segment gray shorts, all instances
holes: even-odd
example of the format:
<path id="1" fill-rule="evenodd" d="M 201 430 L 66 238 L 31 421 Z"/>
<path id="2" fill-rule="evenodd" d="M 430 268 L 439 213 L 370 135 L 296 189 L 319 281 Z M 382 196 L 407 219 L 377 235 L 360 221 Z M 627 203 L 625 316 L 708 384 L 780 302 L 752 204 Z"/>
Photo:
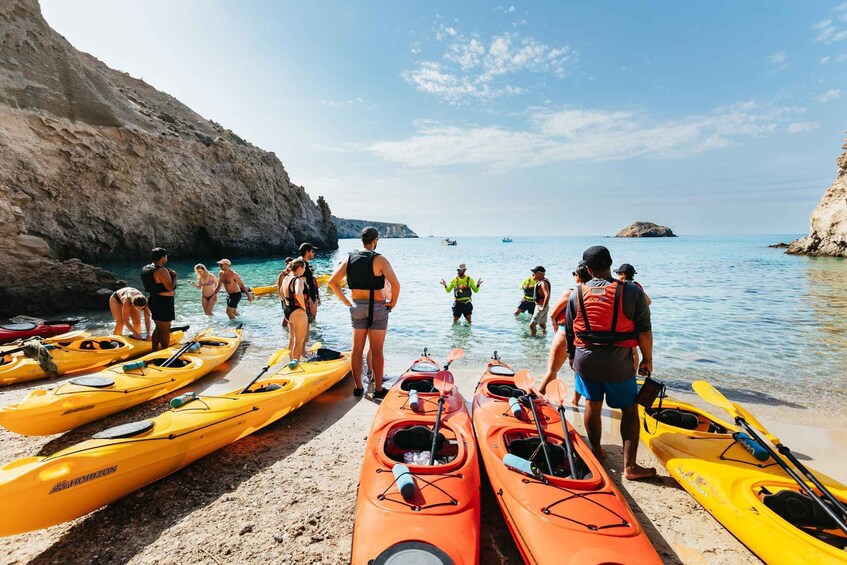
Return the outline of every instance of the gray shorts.
<path id="1" fill-rule="evenodd" d="M 377 330 L 386 330 L 388 324 L 389 310 L 384 302 L 375 301 L 373 309 L 373 320 L 370 328 L 367 327 L 368 318 L 369 302 L 368 298 L 361 300 L 354 300 L 349 310 L 353 329 L 362 330 L 366 329 Z"/>
<path id="2" fill-rule="evenodd" d="M 538 308 L 537 307 L 531 319 L 531 323 L 535 323 L 541 325 L 546 325 L 549 311 L 549 304 L 542 309 Z"/>

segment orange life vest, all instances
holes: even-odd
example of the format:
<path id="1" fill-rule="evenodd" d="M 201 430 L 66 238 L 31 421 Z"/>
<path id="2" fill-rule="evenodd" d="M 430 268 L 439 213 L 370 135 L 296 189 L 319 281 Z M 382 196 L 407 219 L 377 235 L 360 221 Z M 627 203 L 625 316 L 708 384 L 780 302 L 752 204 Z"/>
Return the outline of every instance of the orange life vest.
<path id="1" fill-rule="evenodd" d="M 630 348 L 638 346 L 635 322 L 626 316 L 623 309 L 623 294 L 626 283 L 617 281 L 603 286 L 594 286 L 578 285 L 576 290 L 578 303 L 577 311 L 573 321 L 574 341 L 575 345 L 579 347 L 610 345 Z"/>

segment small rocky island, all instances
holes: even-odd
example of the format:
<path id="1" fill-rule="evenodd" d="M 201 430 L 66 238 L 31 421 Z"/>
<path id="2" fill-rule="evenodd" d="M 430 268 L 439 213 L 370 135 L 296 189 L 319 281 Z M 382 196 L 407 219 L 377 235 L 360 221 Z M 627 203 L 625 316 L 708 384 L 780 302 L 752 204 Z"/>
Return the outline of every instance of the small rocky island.
<path id="1" fill-rule="evenodd" d="M 671 237 L 677 237 L 669 227 L 661 226 L 651 222 L 636 221 L 628 227 L 620 231 L 615 237 L 636 238 Z"/>
<path id="2" fill-rule="evenodd" d="M 399 223 L 390 223 L 353 219 L 345 219 L 331 216 L 331 220 L 337 231 L 338 238 L 343 239 L 352 239 L 359 238 L 362 230 L 368 226 L 373 226 L 378 230 L 381 238 L 416 238 L 420 237 L 405 224 Z"/>

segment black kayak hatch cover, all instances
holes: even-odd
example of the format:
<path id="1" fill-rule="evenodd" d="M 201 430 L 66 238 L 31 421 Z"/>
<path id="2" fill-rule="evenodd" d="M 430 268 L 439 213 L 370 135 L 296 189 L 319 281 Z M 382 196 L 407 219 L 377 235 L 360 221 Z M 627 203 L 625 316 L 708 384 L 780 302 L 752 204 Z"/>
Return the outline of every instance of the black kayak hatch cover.
<path id="1" fill-rule="evenodd" d="M 69 383 L 74 385 L 98 388 L 103 388 L 113 386 L 116 382 L 112 379 L 107 377 L 89 376 L 83 376 L 71 379 L 70 379 Z"/>
<path id="2" fill-rule="evenodd" d="M 507 366 L 501 365 L 493 365 L 487 370 L 491 374 L 501 376 L 511 376 L 515 375 L 515 371 Z"/>
<path id="3" fill-rule="evenodd" d="M 390 547 L 379 554 L 373 562 L 374 565 L 454 565 L 454 561 L 446 553 L 435 546 L 424 542 L 410 541 L 412 542 L 401 542 Z"/>
<path id="4" fill-rule="evenodd" d="M 153 420 L 142 420 L 121 425 L 104 430 L 93 435 L 92 439 L 117 439 L 131 437 L 145 432 L 153 428 L 154 424 Z"/>

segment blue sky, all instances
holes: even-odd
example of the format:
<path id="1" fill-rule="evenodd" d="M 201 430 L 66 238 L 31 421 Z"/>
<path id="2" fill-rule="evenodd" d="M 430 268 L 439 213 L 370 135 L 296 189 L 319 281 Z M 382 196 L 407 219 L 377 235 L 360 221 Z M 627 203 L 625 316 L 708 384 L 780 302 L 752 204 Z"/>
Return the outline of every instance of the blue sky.
<path id="1" fill-rule="evenodd" d="M 684 234 L 806 233 L 811 212 L 836 175 L 847 119 L 847 2 L 538 2 L 490 4 L 478 2 L 310 2 L 173 0 L 41 0 L 45 19 L 76 47 L 155 86 L 280 158 L 295 183 L 302 184 L 313 198 L 323 194 L 337 216 L 406 223 L 422 235 L 611 234 L 635 220 L 656 221 Z"/>

